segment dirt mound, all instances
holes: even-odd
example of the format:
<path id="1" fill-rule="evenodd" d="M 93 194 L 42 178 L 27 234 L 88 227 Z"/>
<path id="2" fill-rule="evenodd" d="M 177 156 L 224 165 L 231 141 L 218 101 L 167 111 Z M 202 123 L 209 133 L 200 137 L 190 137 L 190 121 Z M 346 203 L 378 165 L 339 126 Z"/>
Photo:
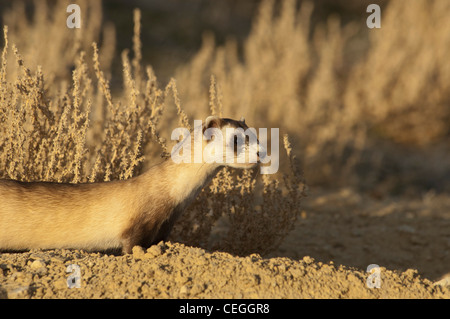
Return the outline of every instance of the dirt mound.
<path id="1" fill-rule="evenodd" d="M 145 251 L 140 247 L 135 247 L 132 254 L 122 256 L 66 250 L 33 251 L 22 253 L 4 253 L 0 255 L 0 296 L 4 298 L 450 298 L 450 289 L 446 286 L 435 285 L 430 280 L 422 278 L 415 270 L 408 270 L 403 273 L 380 268 L 381 285 L 380 289 L 367 287 L 367 279 L 369 274 L 357 269 L 318 262 L 307 256 L 300 261 L 284 257 L 265 259 L 256 254 L 245 257 L 238 257 L 222 252 L 209 253 L 202 249 L 185 246 L 181 244 L 166 242 L 154 246 Z M 71 272 L 66 272 L 69 265 L 74 265 Z M 68 288 L 74 286 L 78 281 L 81 288 Z M 75 269 L 80 269 L 79 279 L 73 277 L 78 275 Z"/>

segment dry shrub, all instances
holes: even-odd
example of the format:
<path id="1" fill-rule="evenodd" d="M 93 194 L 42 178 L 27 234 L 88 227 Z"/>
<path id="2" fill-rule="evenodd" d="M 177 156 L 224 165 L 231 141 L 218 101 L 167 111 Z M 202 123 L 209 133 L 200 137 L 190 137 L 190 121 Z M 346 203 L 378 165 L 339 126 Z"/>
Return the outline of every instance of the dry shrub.
<path id="1" fill-rule="evenodd" d="M 65 12 L 58 3 L 54 8 L 40 7 L 36 3 L 35 16 L 46 12 L 32 23 L 26 20 L 14 24 L 14 32 L 6 27 L 4 34 L 5 43 L 2 53 L 0 116 L 0 161 L 1 165 L 0 178 L 10 178 L 25 181 L 52 181 L 73 183 L 106 181 L 131 178 L 141 172 L 144 155 L 154 163 L 159 155 L 167 157 L 169 131 L 178 125 L 190 128 L 190 121 L 183 109 L 176 80 L 172 78 L 165 88 L 160 88 L 151 67 L 143 67 L 141 62 L 140 23 L 140 10 L 134 10 L 133 58 L 130 62 L 128 49 L 121 53 L 123 72 L 123 89 L 112 94 L 109 65 L 105 69 L 101 62 L 101 54 L 94 37 L 93 43 L 86 47 L 79 42 L 68 44 L 70 55 L 63 54 L 66 48 L 61 43 L 42 40 L 48 52 L 52 52 L 52 61 L 42 60 L 46 67 L 33 63 L 28 66 L 26 58 L 44 49 L 22 42 L 18 46 L 13 42 L 35 27 L 39 29 L 43 25 L 50 30 L 55 30 L 64 20 Z M 286 136 L 285 140 L 286 158 L 292 162 L 292 174 L 283 176 L 283 188 L 275 177 L 256 177 L 253 171 L 236 171 L 225 168 L 202 193 L 176 226 L 172 238 L 189 244 L 222 249 L 241 254 L 254 252 L 265 253 L 275 248 L 292 228 L 300 207 L 300 201 L 304 194 L 305 184 L 299 171 Z M 222 96 L 217 92 L 216 84 L 212 79 L 209 91 L 210 99 L 205 105 L 206 113 L 209 107 L 212 112 L 226 113 L 222 106 Z M 219 219 L 229 219 L 229 224 L 224 233 L 225 237 L 218 241 L 211 235 Z M 94 15 L 89 15 L 82 20 L 88 25 L 92 25 Z M 70 75 L 66 74 L 64 70 L 70 65 L 74 66 Z M 103 47 L 112 50 L 113 46 L 104 40 Z M 22 5 L 13 8 L 19 13 L 24 10 Z M 35 33 L 36 37 L 46 38 L 46 33 Z M 99 10 L 97 2 L 90 10 Z M 111 56 L 109 51 L 102 56 Z"/>
<path id="2" fill-rule="evenodd" d="M 256 178 L 257 170 L 247 170 L 235 172 L 228 168 L 223 168 L 208 188 L 203 190 L 192 207 L 175 227 L 176 231 L 172 238 L 194 245 L 200 245 L 207 248 L 224 250 L 236 254 L 267 253 L 277 248 L 288 233 L 294 227 L 296 218 L 300 214 L 302 198 L 306 195 L 306 185 L 294 155 L 287 135 L 284 135 L 284 148 L 291 167 L 290 174 L 283 174 L 281 181 L 272 175 L 266 175 Z"/>

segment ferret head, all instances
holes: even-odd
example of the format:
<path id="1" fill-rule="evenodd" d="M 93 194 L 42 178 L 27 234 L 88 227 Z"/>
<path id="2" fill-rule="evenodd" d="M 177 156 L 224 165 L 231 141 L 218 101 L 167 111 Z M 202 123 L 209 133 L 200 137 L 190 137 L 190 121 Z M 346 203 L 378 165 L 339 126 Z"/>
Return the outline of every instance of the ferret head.
<path id="1" fill-rule="evenodd" d="M 252 168 L 260 163 L 260 159 L 266 155 L 265 150 L 260 144 L 257 138 L 256 130 L 247 126 L 243 117 L 239 121 L 227 118 L 222 118 L 215 116 L 208 116 L 202 126 L 203 140 L 203 153 L 205 162 L 214 162 L 219 164 L 236 168 Z"/>

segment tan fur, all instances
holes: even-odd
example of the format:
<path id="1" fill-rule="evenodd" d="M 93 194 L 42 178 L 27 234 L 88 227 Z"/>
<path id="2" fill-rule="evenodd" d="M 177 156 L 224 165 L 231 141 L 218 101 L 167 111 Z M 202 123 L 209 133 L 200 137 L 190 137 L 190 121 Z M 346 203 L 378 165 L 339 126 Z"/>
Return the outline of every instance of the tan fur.
<path id="1" fill-rule="evenodd" d="M 196 197 L 199 192 L 215 175 L 221 166 L 217 164 L 184 164 L 175 164 L 169 159 L 151 168 L 143 174 L 128 180 L 85 184 L 62 184 L 41 182 L 25 183 L 8 180 L 0 180 L 0 249 L 16 250 L 38 248 L 46 249 L 57 248 L 73 248 L 91 250 L 103 250 L 113 248 L 121 248 L 125 253 L 129 253 L 134 245 L 148 246 L 167 237 L 176 219 Z M 237 121 L 216 118 L 212 125 L 225 126 L 238 126 Z M 253 165 L 243 164 L 244 169 Z"/>

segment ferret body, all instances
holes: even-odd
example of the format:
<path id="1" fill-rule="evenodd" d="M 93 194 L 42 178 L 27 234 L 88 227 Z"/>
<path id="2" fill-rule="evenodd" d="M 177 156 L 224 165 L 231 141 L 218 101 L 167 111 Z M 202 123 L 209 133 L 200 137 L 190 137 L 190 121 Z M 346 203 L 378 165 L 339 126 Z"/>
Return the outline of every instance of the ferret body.
<path id="1" fill-rule="evenodd" d="M 0 180 L 0 250 L 18 250 L 38 248 L 44 249 L 69 248 L 91 250 L 122 249 L 123 253 L 130 253 L 135 244 L 145 247 L 166 239 L 176 220 L 195 198 L 204 186 L 208 184 L 225 163 L 174 163 L 170 158 L 153 167 L 144 173 L 129 180 L 80 184 L 67 184 L 44 182 L 34 182 L 28 183 L 9 180 Z M 208 128 L 217 128 L 224 131 L 226 127 L 247 128 L 245 122 L 209 116 L 203 126 L 203 132 Z M 234 163 L 229 166 L 241 168 L 251 168 L 258 164 L 252 163 Z M 203 140 L 203 148 L 210 142 Z M 256 148 L 247 146 L 247 151 Z"/>

